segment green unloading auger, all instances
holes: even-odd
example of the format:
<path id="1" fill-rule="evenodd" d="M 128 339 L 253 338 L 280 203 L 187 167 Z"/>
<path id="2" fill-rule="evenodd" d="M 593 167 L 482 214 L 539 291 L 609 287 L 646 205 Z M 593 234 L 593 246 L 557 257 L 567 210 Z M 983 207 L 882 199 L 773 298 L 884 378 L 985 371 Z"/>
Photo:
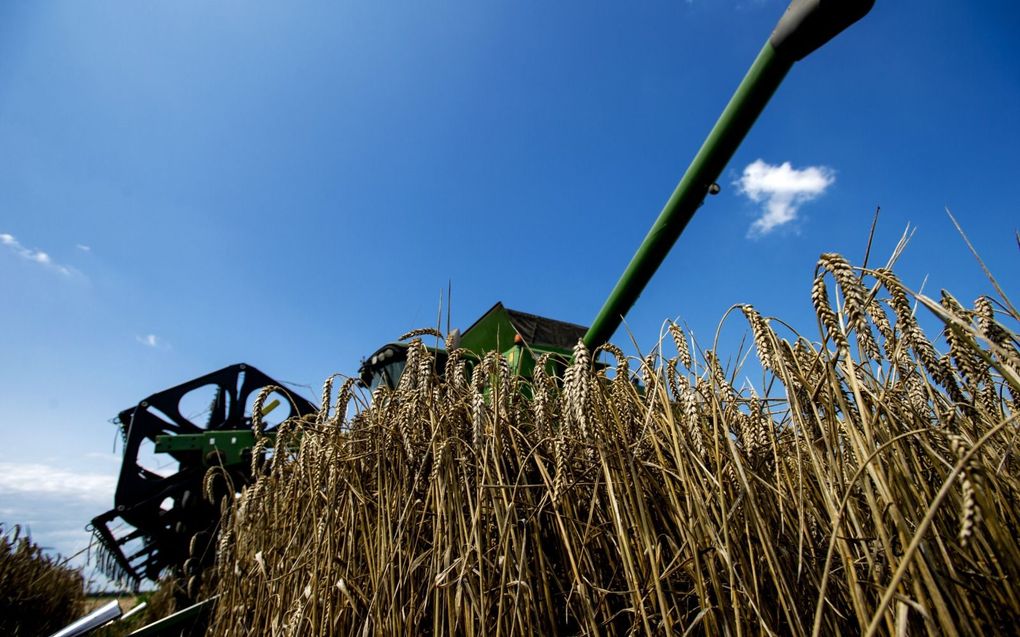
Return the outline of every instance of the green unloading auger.
<path id="1" fill-rule="evenodd" d="M 716 180 L 794 63 L 808 55 L 868 13 L 875 0 L 793 0 L 732 97 L 670 198 L 582 340 L 589 350 L 608 342 L 707 195 L 717 190 Z"/>

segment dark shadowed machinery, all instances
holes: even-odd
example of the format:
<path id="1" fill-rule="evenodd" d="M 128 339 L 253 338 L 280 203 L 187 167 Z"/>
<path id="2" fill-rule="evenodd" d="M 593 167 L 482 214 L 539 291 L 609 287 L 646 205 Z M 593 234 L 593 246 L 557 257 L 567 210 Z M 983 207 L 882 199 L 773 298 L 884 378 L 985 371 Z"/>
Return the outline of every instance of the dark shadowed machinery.
<path id="1" fill-rule="evenodd" d="M 205 497 L 202 480 L 211 466 L 223 466 L 227 477 L 209 485 L 214 489 L 241 488 L 250 481 L 250 458 L 252 439 L 250 406 L 257 392 L 280 384 L 250 365 L 236 364 L 149 396 L 135 406 L 121 411 L 116 420 L 122 436 L 124 457 L 114 497 L 114 508 L 92 519 L 92 529 L 102 548 L 102 568 L 111 576 L 137 585 L 142 579 L 157 580 L 166 571 L 176 569 L 191 578 L 197 578 L 215 556 L 208 545 L 215 534 L 219 513 L 215 498 Z M 183 413 L 182 401 L 195 391 L 213 398 L 201 422 Z M 282 391 L 283 408 L 298 416 L 314 412 L 317 408 L 305 398 Z"/>

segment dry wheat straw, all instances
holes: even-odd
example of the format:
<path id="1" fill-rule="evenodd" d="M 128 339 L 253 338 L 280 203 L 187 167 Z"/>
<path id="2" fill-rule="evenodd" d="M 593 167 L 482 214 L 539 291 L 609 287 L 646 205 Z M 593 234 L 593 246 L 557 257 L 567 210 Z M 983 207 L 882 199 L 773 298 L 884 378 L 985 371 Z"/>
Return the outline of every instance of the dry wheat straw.
<path id="1" fill-rule="evenodd" d="M 407 369 L 397 390 L 377 389 L 370 402 L 350 399 L 346 382 L 327 426 L 283 426 L 278 436 L 301 436 L 296 453 L 281 454 L 225 515 L 217 566 L 220 596 L 212 629 L 216 635 L 501 635 L 702 634 L 706 635 L 987 634 L 1015 632 L 1020 620 L 1020 552 L 1014 537 L 1020 525 L 1016 397 L 1019 393 L 1016 316 L 981 297 L 972 311 L 914 295 L 888 270 L 854 269 L 839 255 L 823 255 L 811 292 L 821 328 L 820 343 L 775 330 L 753 307 L 743 306 L 764 375 L 763 389 L 733 386 L 732 379 L 746 376 L 711 350 L 693 362 L 685 334 L 671 323 L 668 330 L 679 355 L 641 361 L 637 388 L 625 353 L 610 345 L 611 370 L 596 369 L 594 353 L 579 345 L 560 379 L 550 358 L 539 360 L 531 383 L 522 389 L 501 355 L 489 354 L 468 373 L 465 353 L 453 350 L 442 378 L 428 349 L 412 340 Z M 945 322 L 947 343 L 928 340 L 914 315 L 915 300 Z M 831 275 L 841 300 L 833 307 L 825 285 Z M 345 422 L 348 402 L 358 408 Z"/>

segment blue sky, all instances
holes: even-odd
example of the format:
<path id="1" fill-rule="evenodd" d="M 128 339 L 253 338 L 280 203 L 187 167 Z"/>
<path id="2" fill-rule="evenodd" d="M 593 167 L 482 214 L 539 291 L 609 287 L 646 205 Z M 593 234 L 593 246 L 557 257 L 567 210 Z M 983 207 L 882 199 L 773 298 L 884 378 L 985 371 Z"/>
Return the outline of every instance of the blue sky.
<path id="1" fill-rule="evenodd" d="M 113 415 L 159 389 L 243 360 L 282 380 L 316 387 L 332 372 L 354 373 L 361 357 L 410 328 L 434 324 L 440 295 L 453 282 L 453 324 L 465 327 L 494 303 L 583 324 L 590 322 L 783 10 L 782 0 L 695 0 L 639 3 L 440 2 L 1 3 L 0 8 L 0 300 L 0 521 L 29 524 L 40 541 L 68 554 L 85 545 L 84 523 L 111 505 L 115 470 Z M 860 264 L 875 206 L 883 208 L 873 253 L 883 261 L 909 223 L 917 230 L 898 270 L 911 285 L 948 289 L 967 303 L 990 288 L 944 212 L 951 208 L 1007 291 L 1016 290 L 1020 128 L 1020 9 L 1008 2 L 879 1 L 869 17 L 796 66 L 721 177 L 722 193 L 702 207 L 626 323 L 641 348 L 653 346 L 664 318 L 678 317 L 707 345 L 727 307 L 745 302 L 815 335 L 808 291 L 818 254 L 835 250 Z M 732 319 L 723 338 L 735 344 L 744 326 Z"/>

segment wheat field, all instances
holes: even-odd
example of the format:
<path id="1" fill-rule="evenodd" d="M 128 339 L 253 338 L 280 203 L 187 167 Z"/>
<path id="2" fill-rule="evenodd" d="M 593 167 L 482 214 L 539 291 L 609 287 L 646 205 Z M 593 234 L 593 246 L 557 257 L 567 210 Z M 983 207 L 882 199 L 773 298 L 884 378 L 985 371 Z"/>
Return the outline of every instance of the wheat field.
<path id="1" fill-rule="evenodd" d="M 64 559 L 49 553 L 33 541 L 27 532 L 17 525 L 6 529 L 0 524 L 0 634 L 4 635 L 32 637 L 52 633 L 79 616 L 85 607 L 85 582 L 80 570 L 69 566 Z"/>
<path id="2" fill-rule="evenodd" d="M 1004 296 L 979 298 L 968 307 L 945 291 L 937 300 L 910 292 L 891 270 L 855 268 L 837 254 L 824 254 L 811 290 L 819 331 L 809 340 L 749 306 L 735 307 L 747 322 L 755 357 L 738 368 L 672 323 L 653 356 L 629 358 L 611 344 L 591 353 L 579 344 L 561 378 L 541 371 L 531 381 L 513 376 L 505 359 L 495 354 L 473 363 L 457 349 L 440 372 L 426 347 L 416 337 L 399 388 L 360 397 L 351 379 L 324 387 L 322 409 L 316 417 L 283 423 L 270 459 L 254 462 L 259 479 L 234 501 L 224 501 L 217 567 L 208 592 L 220 594 L 210 627 L 215 635 L 833 635 L 838 634 L 955 635 L 1016 633 L 1020 624 L 1017 445 L 1020 407 L 1020 351 L 1015 327 L 1020 315 Z M 919 316 L 934 318 L 941 333 L 924 333 Z M 221 475 L 214 470 L 206 478 L 209 493 Z M 758 375 L 757 388 L 734 379 Z"/>

